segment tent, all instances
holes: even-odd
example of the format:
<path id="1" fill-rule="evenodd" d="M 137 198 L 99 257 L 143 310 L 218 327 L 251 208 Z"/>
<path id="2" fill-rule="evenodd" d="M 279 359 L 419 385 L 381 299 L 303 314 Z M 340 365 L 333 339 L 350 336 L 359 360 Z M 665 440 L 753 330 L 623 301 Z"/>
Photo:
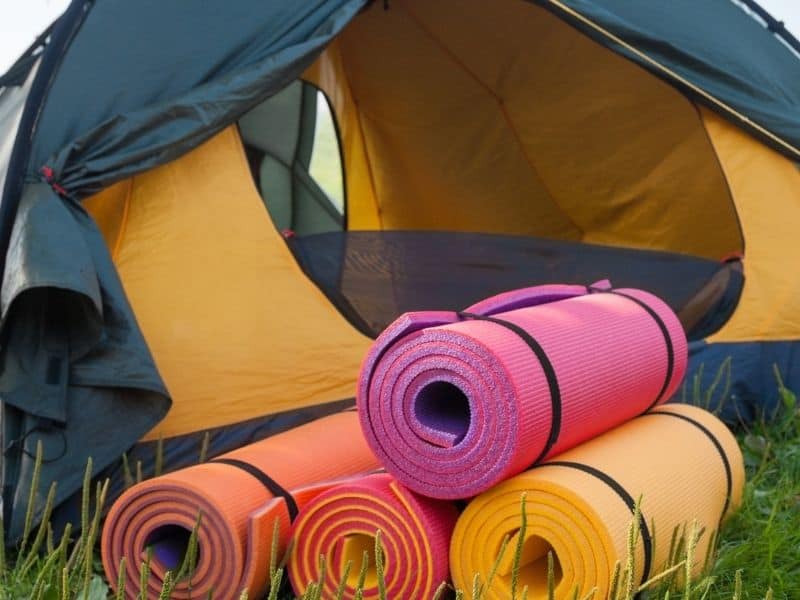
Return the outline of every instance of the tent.
<path id="1" fill-rule="evenodd" d="M 800 384 L 800 362 L 793 357 L 800 334 L 800 264 L 790 257 L 800 223 L 800 44 L 751 0 L 551 0 L 229 1 L 224 4 L 147 1 L 75 0 L 0 81 L 0 245 L 4 268 L 0 299 L 3 511 L 11 539 L 21 532 L 37 444 L 43 445 L 40 502 L 51 482 L 58 481 L 57 502 L 66 515 L 90 455 L 95 475 L 112 476 L 112 495 L 122 488 L 121 454 L 151 473 L 157 444 L 172 467 L 196 462 L 204 438 L 212 455 L 350 405 L 358 366 L 372 336 L 402 311 L 417 308 L 456 309 L 503 289 L 552 282 L 587 284 L 601 278 L 654 291 L 678 312 L 692 341 L 692 368 L 704 390 L 722 367 L 732 383 L 721 410 L 729 418 L 749 419 L 777 405 L 773 362 L 789 386 Z"/>

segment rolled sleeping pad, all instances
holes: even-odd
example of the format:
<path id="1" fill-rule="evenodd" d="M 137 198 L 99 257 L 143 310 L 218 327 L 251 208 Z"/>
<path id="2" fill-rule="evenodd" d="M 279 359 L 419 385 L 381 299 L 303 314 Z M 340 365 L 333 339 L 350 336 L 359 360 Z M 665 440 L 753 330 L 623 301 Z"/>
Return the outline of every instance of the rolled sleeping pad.
<path id="1" fill-rule="evenodd" d="M 596 598 L 607 598 L 613 570 L 618 560 L 624 569 L 627 558 L 627 539 L 637 500 L 641 497 L 640 530 L 636 545 L 634 583 L 638 586 L 666 567 L 674 530 L 690 534 L 694 519 L 701 534 L 695 553 L 694 576 L 700 572 L 710 541 L 721 522 L 735 511 L 741 502 L 744 480 L 743 458 L 735 438 L 717 418 L 702 409 L 686 405 L 671 404 L 656 409 L 501 484 L 472 500 L 459 518 L 453 535 L 450 556 L 451 573 L 456 586 L 471 586 L 473 573 L 482 573 L 484 580 L 495 562 L 504 536 L 510 540 L 486 599 L 509 599 L 512 562 L 521 523 L 521 494 L 526 493 L 526 527 L 523 543 L 518 592 L 527 584 L 530 598 L 547 597 L 547 552 L 553 552 L 557 600 L 571 597 L 576 584 L 582 596 L 597 586 Z"/>
<path id="2" fill-rule="evenodd" d="M 334 598 L 341 580 L 345 581 L 344 598 L 352 598 L 355 593 L 364 551 L 368 552 L 369 564 L 363 598 L 379 598 L 375 560 L 375 534 L 380 529 L 385 566 L 384 579 L 388 598 L 431 598 L 440 584 L 449 580 L 449 544 L 458 513 L 454 503 L 420 496 L 400 484 L 390 475 L 384 473 L 370 475 L 340 484 L 319 495 L 302 510 L 293 526 L 293 544 L 287 567 L 290 581 L 296 594 L 302 595 L 310 582 L 318 582 L 320 575 L 320 556 L 325 556 L 326 568 L 322 598 Z M 348 576 L 343 578 L 348 560 L 351 564 Z"/>
<path id="3" fill-rule="evenodd" d="M 631 419 L 668 399 L 678 387 L 687 366 L 686 337 L 676 316 L 665 303 L 645 291 L 630 289 L 612 290 L 606 281 L 589 288 L 582 286 L 542 286 L 514 291 L 484 300 L 463 312 L 416 312 L 403 314 L 376 339 L 361 367 L 357 399 L 362 426 L 369 443 L 387 469 L 404 485 L 426 496 L 446 499 L 469 498 L 529 467 Z"/>
<path id="4" fill-rule="evenodd" d="M 158 598 L 166 572 L 176 574 L 183 560 L 191 532 L 201 515 L 198 531 L 198 558 L 190 589 L 187 581 L 178 582 L 171 598 L 204 598 L 212 589 L 215 600 L 238 599 L 244 589 L 252 599 L 261 597 L 267 591 L 271 548 L 275 522 L 279 524 L 279 561 L 287 545 L 291 521 L 308 502 L 343 478 L 375 470 L 379 465 L 361 433 L 355 411 L 347 411 L 319 419 L 200 464 L 145 481 L 130 488 L 113 505 L 107 517 L 102 536 L 102 558 L 105 572 L 112 585 L 118 581 L 120 560 L 126 556 L 126 597 L 133 600 L 138 592 L 140 567 L 147 554 L 147 548 L 152 547 L 151 574 L 146 597 L 152 599 Z"/>

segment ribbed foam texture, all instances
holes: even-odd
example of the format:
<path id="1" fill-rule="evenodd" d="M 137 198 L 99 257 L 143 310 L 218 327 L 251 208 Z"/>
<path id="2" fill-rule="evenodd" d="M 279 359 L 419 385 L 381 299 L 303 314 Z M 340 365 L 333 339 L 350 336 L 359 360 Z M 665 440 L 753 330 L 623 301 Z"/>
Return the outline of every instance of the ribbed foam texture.
<path id="1" fill-rule="evenodd" d="M 304 508 L 295 523 L 293 532 L 294 544 L 288 563 L 288 573 L 295 594 L 302 595 L 310 583 L 320 578 L 320 556 L 326 557 L 326 571 L 321 598 L 334 598 L 348 561 L 352 562 L 344 595 L 345 599 L 354 597 L 364 549 L 369 553 L 370 566 L 363 595 L 364 599 L 379 598 L 375 565 L 375 534 L 380 529 L 384 557 L 387 598 L 430 598 L 441 583 L 448 580 L 448 556 L 450 540 L 457 516 L 453 503 L 422 497 L 407 489 L 388 474 L 375 474 L 339 485 L 318 496 Z"/>
<path id="2" fill-rule="evenodd" d="M 132 600 L 138 593 L 140 564 L 149 545 L 154 548 L 147 599 L 158 598 L 166 571 L 177 572 L 191 531 L 202 512 L 201 523 L 198 533 L 198 561 L 191 588 L 191 598 L 205 597 L 212 588 L 216 600 L 237 599 L 245 589 L 251 598 L 261 597 L 268 585 L 268 572 L 274 523 L 280 523 L 279 548 L 282 556 L 288 541 L 290 526 L 287 506 L 283 498 L 276 497 L 252 474 L 228 464 L 208 462 L 145 481 L 132 487 L 114 503 L 107 517 L 102 537 L 102 556 L 105 572 L 112 584 L 118 580 L 120 559 L 125 555 L 127 576 L 125 595 Z M 221 457 L 245 462 L 258 468 L 290 492 L 301 510 L 311 499 L 343 478 L 374 470 L 379 465 L 360 431 L 356 412 L 350 411 L 323 418 L 239 449 Z M 186 581 L 178 583 L 171 598 L 190 598 Z"/>
<path id="3" fill-rule="evenodd" d="M 506 294 L 483 301 L 460 314 L 449 312 L 406 313 L 393 323 L 374 343 L 361 368 L 357 398 L 362 427 L 369 443 L 387 469 L 403 484 L 426 496 L 449 499 L 472 497 L 543 459 L 555 455 L 627 421 L 669 398 L 682 380 L 688 359 L 685 335 L 676 316 L 665 303 L 645 291 L 629 289 L 588 293 L 586 288 L 573 286 L 545 286 Z M 526 332 L 540 348 L 552 368 L 554 381 L 548 381 L 547 366 L 521 335 L 508 326 Z"/>
<path id="4" fill-rule="evenodd" d="M 504 536 L 510 536 L 509 548 L 516 548 L 521 522 L 521 494 L 526 493 L 526 526 L 518 589 L 527 584 L 531 600 L 547 598 L 547 553 L 554 553 L 557 600 L 570 598 L 576 584 L 583 595 L 597 585 L 597 598 L 606 598 L 615 563 L 626 564 L 628 527 L 634 517 L 631 504 L 641 497 L 642 530 L 637 541 L 634 582 L 638 584 L 661 572 L 667 561 L 674 529 L 691 531 L 694 519 L 703 533 L 696 548 L 693 575 L 698 575 L 714 531 L 740 505 L 744 482 L 743 456 L 734 437 L 716 417 L 698 407 L 670 404 L 646 414 L 504 482 L 472 500 L 458 520 L 452 540 L 450 556 L 451 572 L 455 585 L 468 590 L 475 572 L 487 575 L 495 561 Z M 504 600 L 510 597 L 510 582 L 513 551 L 508 551 L 500 565 L 494 583 L 486 598 Z"/>

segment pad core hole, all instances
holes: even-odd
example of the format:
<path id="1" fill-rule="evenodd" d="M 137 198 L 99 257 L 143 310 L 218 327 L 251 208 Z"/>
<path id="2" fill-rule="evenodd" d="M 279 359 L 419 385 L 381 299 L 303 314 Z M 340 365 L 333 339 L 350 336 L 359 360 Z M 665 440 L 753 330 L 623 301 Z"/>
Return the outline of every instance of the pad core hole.
<path id="1" fill-rule="evenodd" d="M 188 551 L 191 535 L 191 531 L 182 526 L 176 525 L 164 525 L 153 530 L 146 538 L 145 546 L 152 548 L 154 557 L 163 565 L 166 570 L 176 572 L 182 565 Z M 195 564 L 199 563 L 200 551 L 198 546 Z"/>
<path id="2" fill-rule="evenodd" d="M 533 600 L 546 600 L 548 596 L 548 553 L 552 553 L 553 557 L 554 588 L 558 588 L 563 578 L 563 573 L 558 555 L 550 543 L 543 538 L 535 535 L 527 538 L 523 543 L 521 552 L 518 585 L 518 590 L 528 586 L 528 599 Z M 506 551 L 512 553 L 515 551 L 513 538 Z M 504 577 L 510 585 L 512 575 L 510 571 L 504 574 Z"/>
<path id="3" fill-rule="evenodd" d="M 343 573 L 347 561 L 352 562 L 346 581 L 348 587 L 355 588 L 358 584 L 365 553 L 368 561 L 364 583 L 365 589 L 377 588 L 378 577 L 375 561 L 376 537 L 366 534 L 358 533 L 345 536 L 341 542 L 341 562 L 340 567 Z M 385 564 L 385 555 L 382 551 L 382 555 Z"/>
<path id="4" fill-rule="evenodd" d="M 426 385 L 420 389 L 415 399 L 414 411 L 417 421 L 423 426 L 437 433 L 436 440 L 430 440 L 438 445 L 445 447 L 455 446 L 463 440 L 469 430 L 471 422 L 471 412 L 468 398 L 460 388 L 453 384 L 443 381 L 438 381 Z"/>

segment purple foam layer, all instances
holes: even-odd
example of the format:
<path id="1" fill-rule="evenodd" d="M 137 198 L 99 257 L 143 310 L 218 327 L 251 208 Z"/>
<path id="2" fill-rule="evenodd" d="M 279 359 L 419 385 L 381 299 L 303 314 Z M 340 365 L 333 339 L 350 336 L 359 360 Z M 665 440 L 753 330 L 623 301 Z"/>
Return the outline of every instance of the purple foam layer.
<path id="1" fill-rule="evenodd" d="M 414 406 L 414 417 L 421 426 L 422 437 L 431 443 L 445 447 L 451 447 L 461 442 L 469 431 L 471 416 L 469 400 L 462 390 L 447 381 L 435 381 L 420 389 L 416 396 Z"/>
<path id="2" fill-rule="evenodd" d="M 480 301 L 467 308 L 465 312 L 488 316 L 496 314 L 558 301 L 573 297 L 584 295 L 588 293 L 587 286 L 574 285 L 552 284 L 519 289 L 510 291 L 495 295 Z"/>

